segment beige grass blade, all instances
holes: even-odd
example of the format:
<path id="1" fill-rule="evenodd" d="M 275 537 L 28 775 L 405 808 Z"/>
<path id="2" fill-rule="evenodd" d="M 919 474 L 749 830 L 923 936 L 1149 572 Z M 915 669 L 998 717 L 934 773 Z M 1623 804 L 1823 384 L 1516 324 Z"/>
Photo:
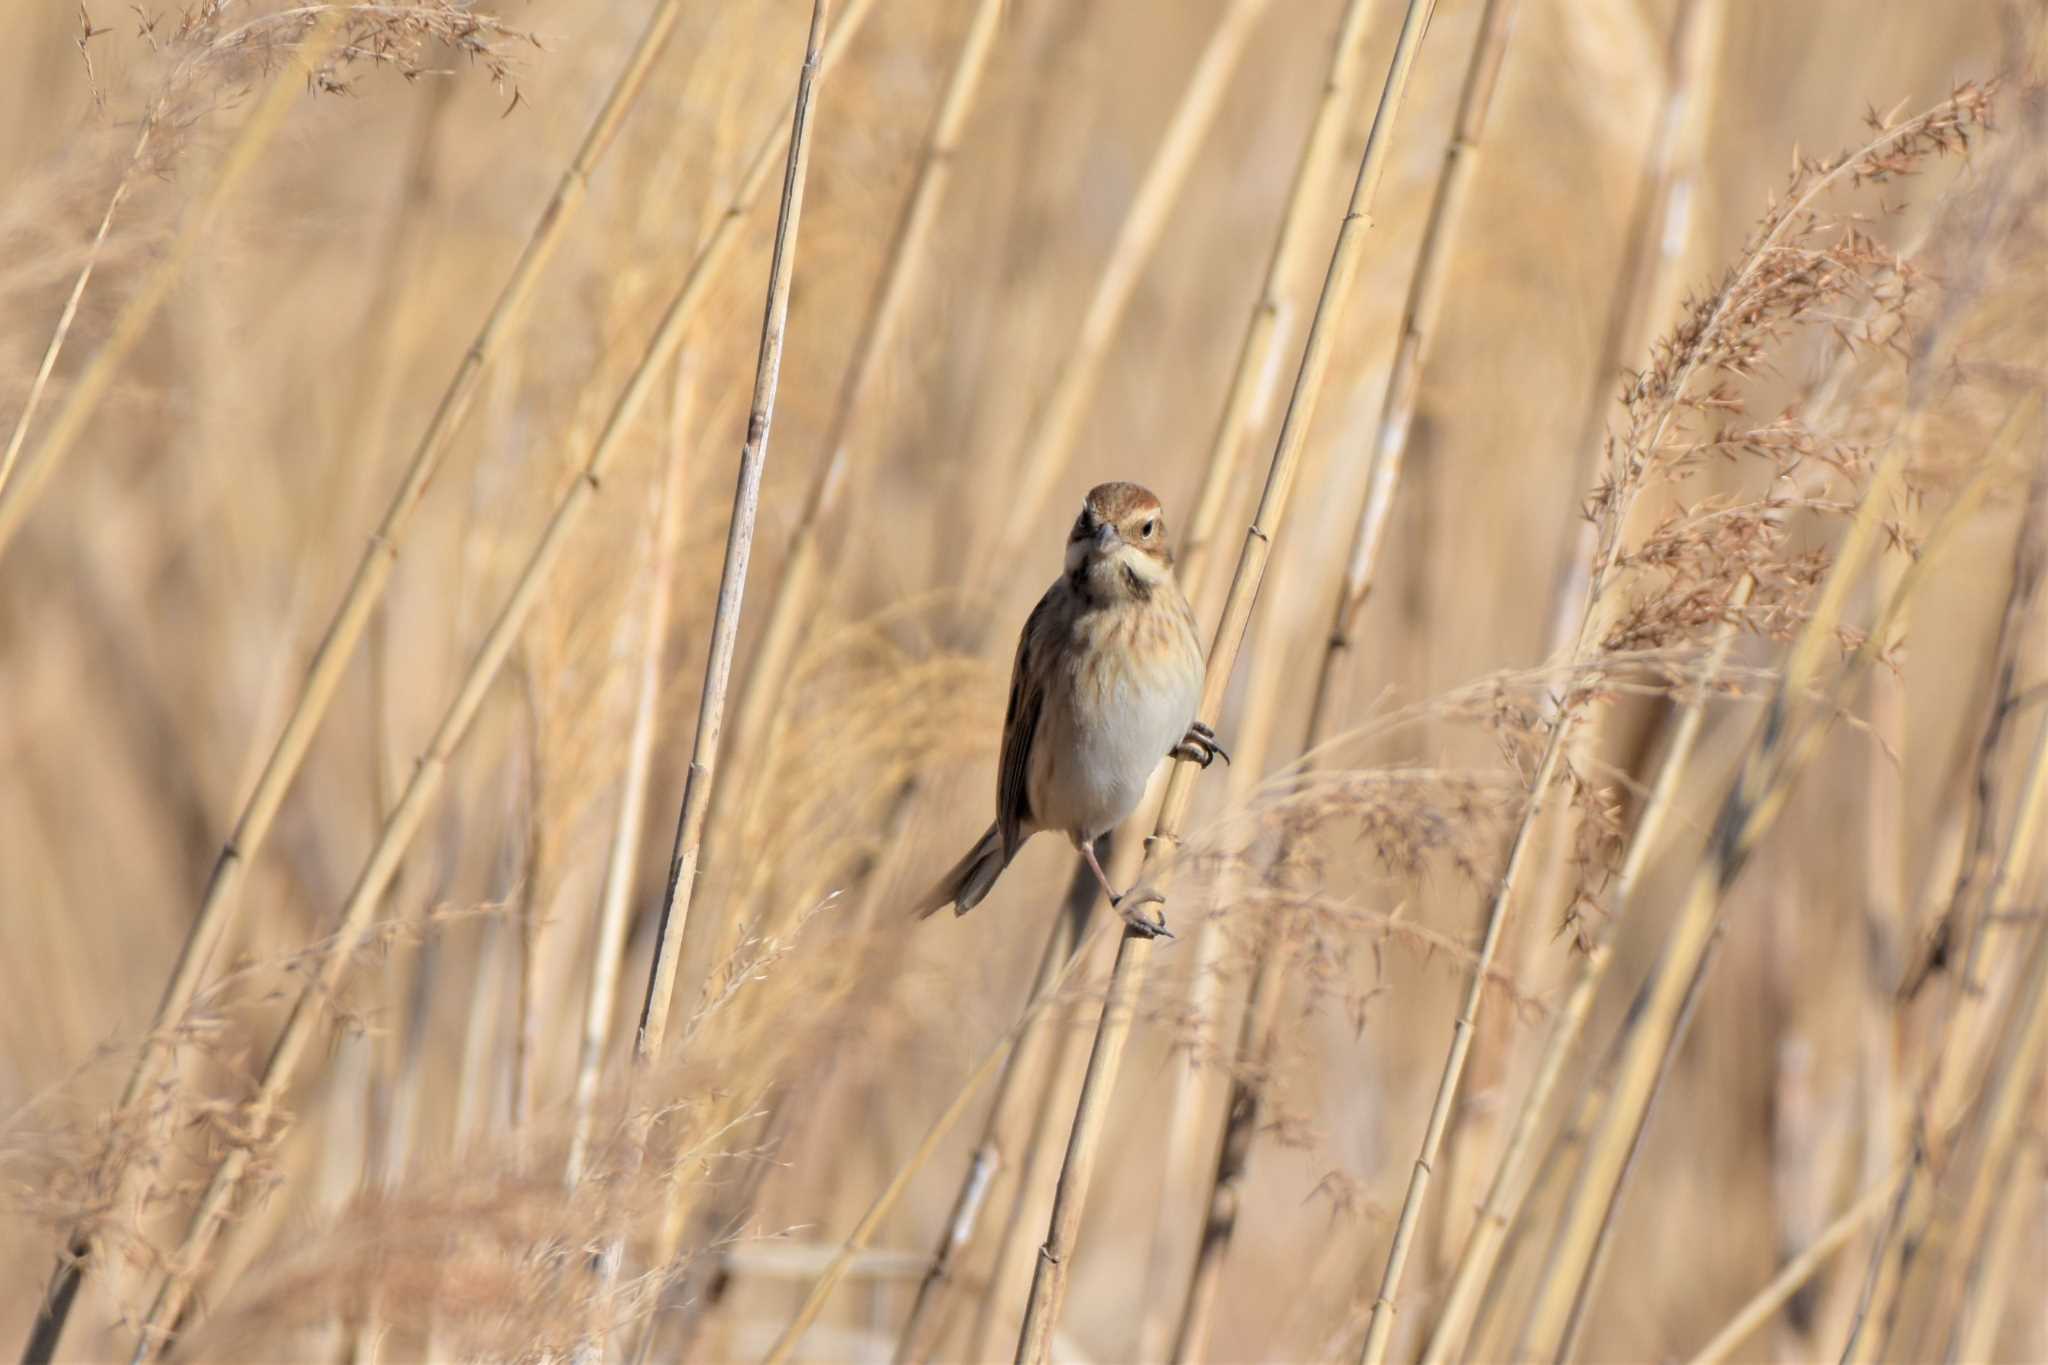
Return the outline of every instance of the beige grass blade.
<path id="1" fill-rule="evenodd" d="M 700 843 L 717 768 L 725 702 L 735 652 L 777 388 L 809 152 L 810 106 L 821 65 L 828 0 L 815 0 L 805 58 L 797 93 L 770 277 L 767 311 L 720 584 L 694 744 L 661 914 L 655 959 L 640 1024 L 636 1056 L 643 1065 L 662 1056 L 680 947 L 694 892 Z"/>

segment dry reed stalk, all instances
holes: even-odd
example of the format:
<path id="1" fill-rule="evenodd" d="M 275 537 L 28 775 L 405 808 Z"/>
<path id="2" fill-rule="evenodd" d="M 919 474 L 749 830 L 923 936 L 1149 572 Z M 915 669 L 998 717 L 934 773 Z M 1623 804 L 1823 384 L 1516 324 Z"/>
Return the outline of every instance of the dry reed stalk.
<path id="1" fill-rule="evenodd" d="M 589 981 L 571 1105 L 571 1132 L 564 1170 L 564 1184 L 573 1189 L 583 1179 L 595 1100 L 609 1043 L 628 926 L 634 867 L 644 829 L 666 659 L 675 570 L 685 511 L 686 434 L 690 415 L 688 364 L 678 363 L 663 471 L 656 500 L 653 538 L 646 569 L 638 674 L 616 812 L 598 904 Z"/>
<path id="2" fill-rule="evenodd" d="M 636 1058 L 644 1067 L 662 1056 L 680 948 L 694 893 L 700 845 L 716 773 L 725 702 L 735 650 L 776 393 L 809 150 L 810 105 L 820 71 L 828 0 L 814 0 L 805 58 L 798 85 L 757 370 L 717 599 L 693 748 L 657 932 L 656 950 L 636 1045 Z"/>
<path id="3" fill-rule="evenodd" d="M 1101 934 L 1101 924 L 1069 954 L 1041 991 L 1036 994 L 1016 1024 L 985 1054 L 915 1148 L 855 1226 L 819 1276 L 799 1310 L 764 1358 L 766 1365 L 784 1365 L 856 1257 L 966 1110 L 974 1094 L 1009 1058 L 1014 1044 L 1028 1031 L 1040 1013 L 1055 1002 L 1061 989 L 1087 955 L 1088 943 Z"/>
<path id="4" fill-rule="evenodd" d="M 1350 285 L 1361 263 L 1371 204 L 1386 165 L 1398 109 L 1434 3 L 1430 0 L 1409 1 L 1344 219 L 1339 230 L 1255 518 L 1249 526 L 1209 655 L 1199 715 L 1217 715 L 1277 532 L 1286 513 L 1306 438 L 1331 360 L 1332 335 L 1349 301 Z M 1121 938 L 1055 1196 L 1048 1233 L 1037 1262 L 1015 1358 L 1026 1365 L 1044 1361 L 1064 1297 L 1067 1275 L 1108 1109 L 1151 949 L 1152 938 L 1130 927 Z M 1140 886 L 1161 872 L 1161 850 L 1177 844 L 1197 770 L 1184 760 L 1175 760 L 1154 835 L 1147 841 Z"/>
<path id="5" fill-rule="evenodd" d="M 248 1110 L 247 1131 L 260 1136 L 268 1126 L 320 1016 L 320 1004 L 333 991 L 367 929 L 371 913 L 443 781 L 448 764 L 516 639 L 570 532 L 600 488 L 609 460 L 640 410 L 656 376 L 672 358 L 683 327 L 706 283 L 706 265 L 724 254 L 707 243 L 619 397 L 584 466 L 556 506 L 540 538 L 488 633 L 364 866 L 341 914 L 341 926 L 320 956 L 319 967 L 298 998 L 272 1050 Z M 189 1272 L 203 1257 L 253 1156 L 253 1145 L 237 1146 L 216 1168 L 144 1327 L 136 1359 L 147 1359 L 183 1306 Z M 814 17 L 795 110 L 762 351 L 762 367 L 770 372 L 779 356 L 780 330 L 787 303 L 792 196 L 799 200 L 807 95 L 820 65 L 822 0 Z M 747 451 L 758 458 L 765 436 L 764 388 L 757 377 L 755 408 L 749 419 Z M 744 183 L 720 229 L 735 223 L 754 186 Z M 835 39 L 848 34 L 856 19 L 850 15 L 834 32 Z M 731 241 L 732 232 L 714 233 L 713 243 Z M 772 376 L 765 397 L 772 402 Z"/>
<path id="6" fill-rule="evenodd" d="M 1548 1122 L 1551 1102 L 1587 1021 L 1599 986 L 1613 960 L 1617 913 L 1584 959 L 1564 1003 L 1560 1006 L 1528 1090 L 1521 1103 L 1486 1193 L 1456 1264 L 1442 1306 L 1422 1356 L 1424 1365 L 1438 1365 L 1460 1352 L 1462 1338 L 1496 1266 L 1509 1231 L 1537 1182 L 1523 1183 L 1523 1173 Z M 1704 725 L 1706 703 L 1719 680 L 1738 630 L 1733 613 L 1717 628 L 1712 645 L 1674 727 L 1671 742 L 1640 813 L 1616 885 L 1614 905 L 1626 908 L 1654 850 L 1658 850 Z M 1737 613 L 1746 604 L 1755 581 L 1746 575 L 1738 584 L 1729 606 Z"/>
<path id="7" fill-rule="evenodd" d="M 1213 551 L 1250 431 L 1262 421 L 1279 374 L 1279 357 L 1288 332 L 1289 310 L 1286 289 L 1317 225 L 1310 211 L 1338 160 L 1369 23 L 1369 0 L 1348 0 L 1338 24 L 1330 66 L 1295 167 L 1260 290 L 1244 334 L 1205 463 L 1203 480 L 1183 538 L 1175 572 L 1200 617 L 1215 576 Z"/>
<path id="8" fill-rule="evenodd" d="M 1979 1159 L 1978 1179 L 1955 1217 L 1939 1198 L 1936 1154 L 1953 1148 L 1952 1129 L 1963 1121 L 1973 1071 L 1957 1063 L 1955 1054 L 1972 1049 L 1955 1041 L 1962 1021 L 1953 1019 L 1938 1046 L 1934 1073 L 1921 1088 L 1923 1108 L 1916 1118 L 1921 1134 L 1908 1177 L 1912 1197 L 1874 1258 L 1878 1292 L 1852 1335 L 1844 1360 L 1852 1358 L 1865 1320 L 1881 1325 L 1875 1353 L 1882 1358 L 1890 1344 L 1916 1259 L 1925 1252 L 1930 1261 L 1919 1281 L 1929 1285 L 1934 1320 L 1922 1326 L 1938 1328 L 1963 1280 L 1946 1272 L 1948 1262 L 1958 1248 L 1977 1249 L 1994 1192 L 1992 1177 L 2012 1143 L 2014 1118 L 2038 1071 L 2045 1002 L 2041 978 L 2048 965 L 2048 936 L 2036 929 L 2036 949 L 2024 981 L 2014 988 L 2009 1030 L 2019 1034 L 2004 1065 L 1987 1064 L 1992 1098 L 1987 1103 L 1985 1148 Z M 2018 888 L 2048 814 L 2048 727 L 2043 728 L 2021 789 L 2009 844 L 2000 855 L 1986 899 L 1986 925 L 2015 918 L 2021 913 Z M 1981 1042 L 1986 1055 L 1997 1046 L 1996 1035 Z M 2023 1073 L 2020 1084 L 2012 1081 L 2015 1069 Z"/>
<path id="9" fill-rule="evenodd" d="M 1993 671 L 1996 700 L 1979 749 L 1978 802 L 1980 845 L 1991 844 L 1996 809 L 1991 794 L 1991 772 L 2002 738 L 2014 716 L 2020 641 L 2036 603 L 2048 544 L 2048 463 L 2037 462 L 2031 474 L 2012 557 L 2011 583 L 2001 618 Z M 1933 1351 L 1927 1335 L 1953 1320 L 1966 1277 L 1949 1271 L 1959 1250 L 1975 1255 L 1989 1212 L 1990 1178 L 2011 1151 L 2010 1115 L 2000 1116 L 1997 1106 L 2016 1103 L 2004 1071 L 1986 1062 L 1991 1072 L 1983 1081 L 1993 1092 L 1985 1122 L 1987 1144 L 1964 1207 L 1939 1206 L 1931 1227 L 1916 1236 L 1929 1247 L 1927 1314 L 1912 1348 L 1915 1356 Z M 1943 917 L 1940 933 L 1955 940 L 1947 950 L 1956 964 L 1942 1019 L 1943 1048 L 1952 1047 L 1959 1022 L 1958 992 L 1967 992 L 1981 1000 L 1987 993 L 1980 963 L 1983 941 L 2012 910 L 2012 883 L 2026 872 L 2024 850 L 2016 858 L 2009 848 L 1989 871 L 1981 915 L 1959 896 Z M 2030 845 L 2032 826 L 2044 817 L 2043 760 L 2048 757 L 2048 728 L 2044 728 L 2021 784 L 2011 842 L 2022 851 Z M 1935 1086 L 1932 1108 L 1915 1117 L 1922 1124 L 1932 1123 L 1932 1144 L 1938 1149 L 1949 1149 L 1944 1117 L 1971 1103 L 1957 1087 Z M 2030 1013 L 2018 998 L 2013 1007 L 2022 1030 Z M 1972 856 L 1958 883 L 1968 885 L 1978 859 Z M 1965 1069 L 1951 1067 L 1941 1079 L 1962 1078 Z M 2022 998 L 2037 985 L 2031 979 L 2016 989 Z M 1983 1046 L 1987 1059 L 1998 1039 L 1986 1036 Z M 1988 1019 L 1989 1010 L 1979 1009 L 1976 1016 Z"/>
<path id="10" fill-rule="evenodd" d="M 1936 1023 L 1930 1026 L 1931 1045 L 1914 1085 L 1914 1102 L 1906 1116 L 1912 1158 L 1894 1217 L 1873 1252 L 1842 1356 L 1845 1362 L 1883 1353 L 1912 1261 L 1936 1209 L 1931 1170 L 1966 1102 L 1967 1069 L 1957 1059 L 1974 1054 L 1991 1019 L 1990 991 L 1964 988 L 1972 969 L 1967 954 L 1948 975 Z M 2021 624 L 2039 585 L 2042 481 L 2037 473 L 2014 549 L 2012 580 L 1998 631 L 1993 667 L 1996 695 L 1976 751 L 1976 799 L 1968 816 L 1976 827 L 1937 932 L 1979 941 L 2010 905 L 2015 864 L 2030 853 L 2044 798 L 2039 768 L 2033 769 L 2017 801 L 2018 813 L 2007 848 L 1991 856 L 1996 819 L 1991 774 L 2001 740 L 2015 712 L 2016 659 Z M 1876 1342 L 1867 1341 L 1864 1331 L 1873 1321 L 1881 1326 Z M 2019 426 L 2016 413 L 2000 440 Z M 1909 994 L 1919 984 L 1909 977 L 1905 990 Z M 1982 915 L 1971 913 L 1981 901 Z"/>
<path id="11" fill-rule="evenodd" d="M 50 478 L 80 440 L 118 373 L 181 278 L 199 244 L 208 238 L 223 209 L 269 144 L 308 79 L 305 73 L 317 69 L 340 39 L 343 30 L 337 10 L 321 10 L 296 48 L 297 65 L 288 65 L 274 75 L 234 139 L 208 191 L 185 216 L 165 256 L 154 265 L 136 293 L 124 303 L 102 345 L 77 380 L 51 427 L 11 483 L 5 482 L 6 464 L 0 464 L 0 559 L 20 529 Z M 78 279 L 43 364 L 48 371 L 85 285 L 90 264 Z M 13 464 L 16 443 L 25 439 L 31 413 L 25 410 L 10 441 L 8 464 Z M 135 149 L 138 156 L 143 152 L 148 136 L 147 125 Z M 99 234 L 104 235 L 115 207 L 111 202 Z"/>
<path id="12" fill-rule="evenodd" d="M 933 257 L 926 245 L 952 174 L 963 131 L 978 98 L 999 29 L 1004 0 L 978 0 L 930 127 L 909 195 L 904 204 L 835 402 L 817 466 L 789 541 L 761 638 L 747 670 L 730 742 L 731 752 L 758 775 L 741 801 L 729 783 L 714 795 L 705 840 L 713 855 L 755 827 L 772 793 L 777 724 L 797 655 L 804 645 L 826 579 L 822 527 L 835 516 L 848 482 L 852 435 L 923 270 Z M 707 961 L 727 961 L 747 925 L 749 896 L 740 896 Z"/>
<path id="13" fill-rule="evenodd" d="M 1015 1315 L 1008 1314 L 1011 1284 L 1028 1283 L 1022 1269 L 1036 1254 L 1040 1239 L 1034 1228 L 1049 1214 L 1048 1186 L 1054 1182 L 1053 1162 L 1064 1153 L 1056 1132 L 1059 1119 L 1077 1093 L 1089 1053 L 1089 1037 L 1078 1021 L 1081 1004 L 1076 1003 L 1043 1024 L 1039 1032 L 1054 1035 L 1054 1051 L 1037 1086 L 1027 1098 L 1024 1119 L 1028 1126 L 1020 1144 L 1010 1129 L 997 1130 L 998 1151 L 1021 1149 L 1006 1215 L 998 1232 L 996 1250 L 984 1281 L 986 1288 L 971 1325 L 969 1359 L 1001 1359 L 1002 1340 L 1022 1322 L 1022 1304 L 1017 1302 Z M 1142 856 L 1128 839 L 1116 847 L 1108 867 L 1112 881 L 1131 882 Z M 1132 832 L 1156 820 L 1157 807 L 1141 808 L 1123 828 Z M 1076 866 L 1072 879 L 1077 889 L 1084 869 Z"/>
<path id="14" fill-rule="evenodd" d="M 1585 1154 L 1578 1197 L 1565 1209 L 1552 1260 L 1523 1334 L 1524 1354 L 1542 1354 L 1564 1339 L 1566 1317 L 1589 1270 L 1600 1223 L 1619 1186 L 1628 1150 L 1634 1145 L 1667 1050 L 1675 1046 L 1682 1004 L 1719 928 L 1721 900 L 1780 811 L 1832 717 L 1832 708 L 1805 701 L 1816 685 L 1858 574 L 1875 547 L 1884 508 L 1902 481 L 1911 442 L 1899 438 L 1880 463 L 1841 542 L 1812 615 L 1795 640 L 1758 732 L 1718 811 L 1707 855 L 1695 869 L 1643 1001 L 1624 1036 L 1613 1092 Z M 1933 555 L 1922 551 L 1885 607 L 1885 617 L 1835 675 L 1834 692 L 1869 662 L 1895 611 L 1924 583 Z M 1959 523 L 1974 498 L 1965 490 L 1930 539 L 1929 550 Z M 1999 463 L 1998 447 L 2017 437 L 2025 409 L 2016 409 L 1979 472 Z M 1981 496 L 1983 479 L 1971 483 Z"/>
<path id="15" fill-rule="evenodd" d="M 1363 500 L 1312 698 L 1302 751 L 1314 752 L 1329 736 L 1337 671 L 1349 651 L 1352 631 L 1375 582 L 1380 548 L 1414 424 L 1421 377 L 1448 279 L 1448 264 L 1477 168 L 1485 126 L 1514 17 L 1514 0 L 1486 0 L 1479 15 L 1454 119 L 1416 255 L 1374 437 Z M 1232 1083 L 1217 1160 L 1202 1206 L 1208 1211 L 1176 1328 L 1173 1357 L 1182 1361 L 1205 1354 L 1209 1317 L 1236 1220 L 1238 1193 L 1263 1105 L 1258 1083 L 1283 991 L 1285 954 L 1270 935 L 1261 940 L 1237 1044 L 1240 1077 Z"/>
<path id="16" fill-rule="evenodd" d="M 1939 1256 L 1931 1271 L 1934 1302 L 1929 1328 L 1953 1346 L 1960 1326 L 1963 1289 L 1976 1278 L 1975 1269 L 1986 1249 L 1986 1235 L 1995 1199 L 2017 1202 L 2008 1178 L 2020 1134 L 2021 1116 L 2038 1089 L 2044 1047 L 2048 1047 L 2048 934 L 2036 929 L 2033 957 L 2026 982 L 2015 991 L 2008 1033 L 2014 1036 L 2004 1059 L 1995 1064 L 1987 1080 L 1988 1096 L 1981 1100 L 1981 1148 L 1964 1207 L 1948 1234 L 1929 1237 Z M 2048 808 L 2038 798 L 2048 787 L 2048 726 L 2043 726 L 2026 786 L 2034 799 L 2021 813 L 2037 822 L 2048 818 Z M 1959 1254 L 1967 1259 L 1964 1266 L 1952 1269 Z"/>
<path id="17" fill-rule="evenodd" d="M 1998 1212 L 1998 1222 L 1971 1270 L 1948 1360 L 1965 1362 L 1993 1360 L 1999 1329 L 2030 1219 L 2042 1218 L 2038 1191 L 2048 1187 L 2048 1169 L 2042 1169 L 2043 1144 L 2037 1132 L 2022 1135 L 2022 1150 L 2016 1153 L 2006 1183 L 2011 1193 Z"/>
<path id="18" fill-rule="evenodd" d="M 609 146 L 679 16 L 681 0 L 659 0 L 622 71 L 553 192 L 496 302 L 466 353 L 414 453 L 400 489 L 372 537 L 347 590 L 316 651 L 300 695 L 213 865 L 198 909 L 115 1110 L 130 1110 L 157 1075 L 159 1040 L 189 1006 L 211 954 L 231 922 L 243 871 L 260 849 L 396 563 L 401 537 L 473 398 L 484 368 L 495 356 L 587 190 L 588 179 Z M 91 1251 L 91 1237 L 81 1229 L 72 1234 L 32 1332 L 25 1359 L 47 1360 L 54 1352 Z M 273 91 L 292 84 L 280 77 Z M 330 42 L 339 30 L 325 29 Z"/>
<path id="19" fill-rule="evenodd" d="M 899 1333 L 895 1359 L 902 1365 L 915 1357 L 929 1316 L 943 1306 L 955 1262 L 971 1244 L 989 1194 L 1004 1165 L 1004 1139 L 1021 1121 L 1016 1111 L 1032 1089 L 1024 1082 L 1037 1068 L 1033 1045 L 1047 1043 L 1048 1027 L 1022 1027 L 1000 1073 L 985 1123 L 939 1239 Z M 1099 892 L 1088 869 L 1082 864 L 1072 872 L 1066 901 L 1047 940 L 1024 1007 L 1025 1016 L 1034 1021 L 1068 966 L 1078 955 L 1084 929 Z"/>
<path id="20" fill-rule="evenodd" d="M 1310 209 L 1335 166 L 1369 27 L 1368 0 L 1348 0 L 1338 23 L 1329 69 L 1297 161 L 1260 291 L 1248 321 L 1211 445 L 1177 570 L 1198 618 L 1207 613 L 1217 559 L 1213 552 L 1225 509 L 1238 480 L 1249 431 L 1262 420 L 1279 373 L 1278 360 L 1289 324 L 1286 282 L 1293 277 L 1314 222 Z M 1165 1132 L 1164 1187 L 1147 1267 L 1138 1345 L 1140 1359 L 1166 1357 L 1176 1319 L 1172 1288 L 1187 1252 L 1172 1226 L 1175 1204 L 1170 1192 L 1193 1185 L 1199 1165 L 1218 1143 L 1206 1119 L 1213 1106 L 1216 1081 L 1198 1060 L 1220 1019 L 1219 971 L 1225 947 L 1220 921 L 1210 916 L 1197 927 L 1189 1002 L 1198 1030 L 1189 1064 L 1178 1071 Z M 1271 718 L 1248 698 L 1242 716 L 1264 718 L 1265 738 L 1255 740 L 1240 732 L 1238 758 L 1228 777 L 1233 799 L 1247 795 L 1265 766 Z M 1267 699 L 1277 676 L 1262 667 L 1251 689 Z"/>
<path id="21" fill-rule="evenodd" d="M 1063 470 L 1088 404 L 1106 367 L 1102 361 L 1144 271 L 1170 220 L 1169 213 L 1192 168 L 1195 156 L 1220 110 L 1228 85 L 1270 0 L 1230 0 L 1200 57 L 1120 228 L 1072 344 L 1064 351 L 1051 390 L 1037 409 L 1008 467 L 1018 471 L 1005 501 L 1005 518 L 987 566 L 1019 563 L 1024 545 L 1040 531 L 1039 518 Z"/>
<path id="22" fill-rule="evenodd" d="M 1719 1331 L 1690 1358 L 1689 1365 L 1715 1365 L 1729 1358 L 1821 1269 L 1893 1201 L 1905 1172 L 1903 1165 L 1889 1180 L 1877 1184 L 1833 1221 L 1807 1249 L 1787 1263 L 1776 1276 L 1743 1305 Z"/>
<path id="23" fill-rule="evenodd" d="M 1576 533 L 1564 536 L 1553 576 L 1551 638 L 1553 654 L 1568 647 L 1579 622 L 1597 533 L 1592 522 L 1577 516 L 1580 494 L 1594 484 L 1617 377 L 1639 363 L 1653 334 L 1671 321 L 1680 286 L 1712 97 L 1726 0 L 1679 0 L 1667 46 L 1665 96 L 1643 155 L 1635 199 L 1622 243 L 1621 265 L 1604 323 L 1572 450 L 1580 461 L 1568 485 Z"/>
<path id="24" fill-rule="evenodd" d="M 1685 341 L 1631 389 L 1631 407 L 1641 403 L 1613 477 L 1597 495 L 1599 532 L 1586 582 L 1586 601 L 1566 668 L 1568 677 L 1601 648 L 1616 607 L 1606 589 L 1618 560 L 1632 502 L 1653 454 L 1662 448 L 1702 369 L 1742 362 L 1737 310 L 1762 306 L 1751 294 L 1777 264 L 1775 252 L 1787 234 L 1810 227 L 1813 202 L 1838 180 L 1891 170 L 1888 159 L 1904 159 L 1898 148 L 1946 149 L 1983 115 L 1987 96 L 1976 87 L 1963 87 L 1937 108 L 1898 124 L 1879 123 L 1875 139 L 1822 165 L 1802 166 L 1791 197 L 1774 206 L 1746 248 L 1740 265 L 1698 309 Z M 1398 1288 L 1470 1050 L 1477 1013 L 1524 865 L 1545 811 L 1550 788 L 1567 770 L 1567 757 L 1591 722 L 1574 716 L 1575 702 L 1568 698 L 1553 724 L 1485 918 L 1486 925 L 1402 1207 L 1361 1356 L 1364 1365 L 1379 1365 L 1390 1344 Z M 1561 1315 L 1549 1319 L 1547 1341 L 1555 1341 L 1562 1326 Z M 1663 1004 L 1674 1011 L 1679 999 L 1674 992 Z M 1586 1244 L 1571 1264 L 1583 1267 Z M 1647 1074 L 1639 1071 L 1633 1083 L 1647 1084 Z"/>
<path id="25" fill-rule="evenodd" d="M 1174 1091 L 1163 1125 L 1162 1192 L 1146 1269 L 1136 1357 L 1141 1360 L 1186 1359 L 1176 1345 L 1186 1318 L 1176 1287 L 1195 1281 L 1189 1270 L 1209 1241 L 1216 1223 L 1213 1202 L 1206 1220 L 1176 1219 L 1181 1191 L 1205 1187 L 1204 1167 L 1215 1167 L 1225 1137 L 1217 1121 L 1231 1092 L 1210 1059 L 1221 1055 L 1230 1004 L 1223 985 L 1233 947 L 1223 930 L 1220 913 L 1205 916 L 1196 933 L 1187 1007 L 1195 1032 L 1185 1045 L 1189 1056 L 1176 1070 Z M 1281 706 L 1278 699 L 1284 676 L 1285 651 L 1270 639 L 1252 651 L 1252 665 L 1244 685 L 1233 734 L 1234 758 L 1226 777 L 1225 809 L 1248 809 L 1269 766 Z M 1219 871 L 1213 890 L 1219 907 L 1235 903 L 1249 871 L 1226 865 Z M 1289 601 L 1289 564 L 1284 558 L 1274 571 L 1269 589 L 1273 601 Z M 1195 1354 L 1206 1357 L 1206 1344 Z"/>

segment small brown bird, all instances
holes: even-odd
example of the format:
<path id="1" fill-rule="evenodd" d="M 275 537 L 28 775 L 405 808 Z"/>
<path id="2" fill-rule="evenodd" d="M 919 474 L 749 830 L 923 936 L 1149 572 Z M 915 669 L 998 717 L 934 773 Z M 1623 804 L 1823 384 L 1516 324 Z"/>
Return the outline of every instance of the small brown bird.
<path id="1" fill-rule="evenodd" d="M 1125 920 L 1147 934 L 1164 933 L 1164 925 L 1143 914 L 1142 905 L 1162 899 L 1155 892 L 1118 893 L 1101 867 L 1093 842 L 1132 813 L 1158 763 L 1171 754 L 1207 765 L 1223 752 L 1210 729 L 1196 720 L 1205 662 L 1192 611 L 1174 578 L 1161 505 L 1152 492 L 1130 482 L 1111 482 L 1091 489 L 1068 538 L 1064 570 L 1025 622 L 1015 657 L 997 778 L 997 821 L 916 907 L 922 918 L 950 905 L 962 915 L 981 901 L 1026 840 L 1040 830 L 1059 830 L 1074 843 Z"/>

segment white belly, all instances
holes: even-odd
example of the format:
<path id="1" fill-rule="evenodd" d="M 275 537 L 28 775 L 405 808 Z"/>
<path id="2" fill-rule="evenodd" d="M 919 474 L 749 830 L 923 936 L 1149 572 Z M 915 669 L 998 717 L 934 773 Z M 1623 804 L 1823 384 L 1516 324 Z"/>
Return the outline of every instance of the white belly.
<path id="1" fill-rule="evenodd" d="M 1048 696 L 1032 758 L 1029 793 L 1035 825 L 1090 841 L 1120 823 L 1135 809 L 1153 772 L 1184 736 L 1199 706 L 1199 655 L 1194 667 L 1163 670 L 1167 677 L 1151 679 L 1153 686 L 1142 686 L 1123 669 L 1103 669 L 1094 687 L 1068 678 Z"/>

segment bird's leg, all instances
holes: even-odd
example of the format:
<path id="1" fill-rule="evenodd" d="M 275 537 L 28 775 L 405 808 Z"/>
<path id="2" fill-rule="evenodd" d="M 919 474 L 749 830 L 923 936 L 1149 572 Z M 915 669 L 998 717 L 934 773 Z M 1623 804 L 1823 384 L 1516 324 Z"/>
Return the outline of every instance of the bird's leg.
<path id="1" fill-rule="evenodd" d="M 1217 741 L 1213 730 L 1199 719 L 1189 725 L 1186 735 L 1168 756 L 1194 762 L 1206 769 L 1218 756 L 1227 764 L 1231 763 L 1230 756 Z"/>
<path id="2" fill-rule="evenodd" d="M 1117 892 L 1100 863 L 1091 840 L 1077 839 L 1076 843 L 1112 905 L 1132 928 L 1145 937 L 1174 937 L 1166 928 L 1163 912 L 1156 920 L 1145 914 L 1142 907 L 1149 903 L 1165 904 L 1164 895 L 1147 887 L 1134 888 L 1125 894 Z"/>

